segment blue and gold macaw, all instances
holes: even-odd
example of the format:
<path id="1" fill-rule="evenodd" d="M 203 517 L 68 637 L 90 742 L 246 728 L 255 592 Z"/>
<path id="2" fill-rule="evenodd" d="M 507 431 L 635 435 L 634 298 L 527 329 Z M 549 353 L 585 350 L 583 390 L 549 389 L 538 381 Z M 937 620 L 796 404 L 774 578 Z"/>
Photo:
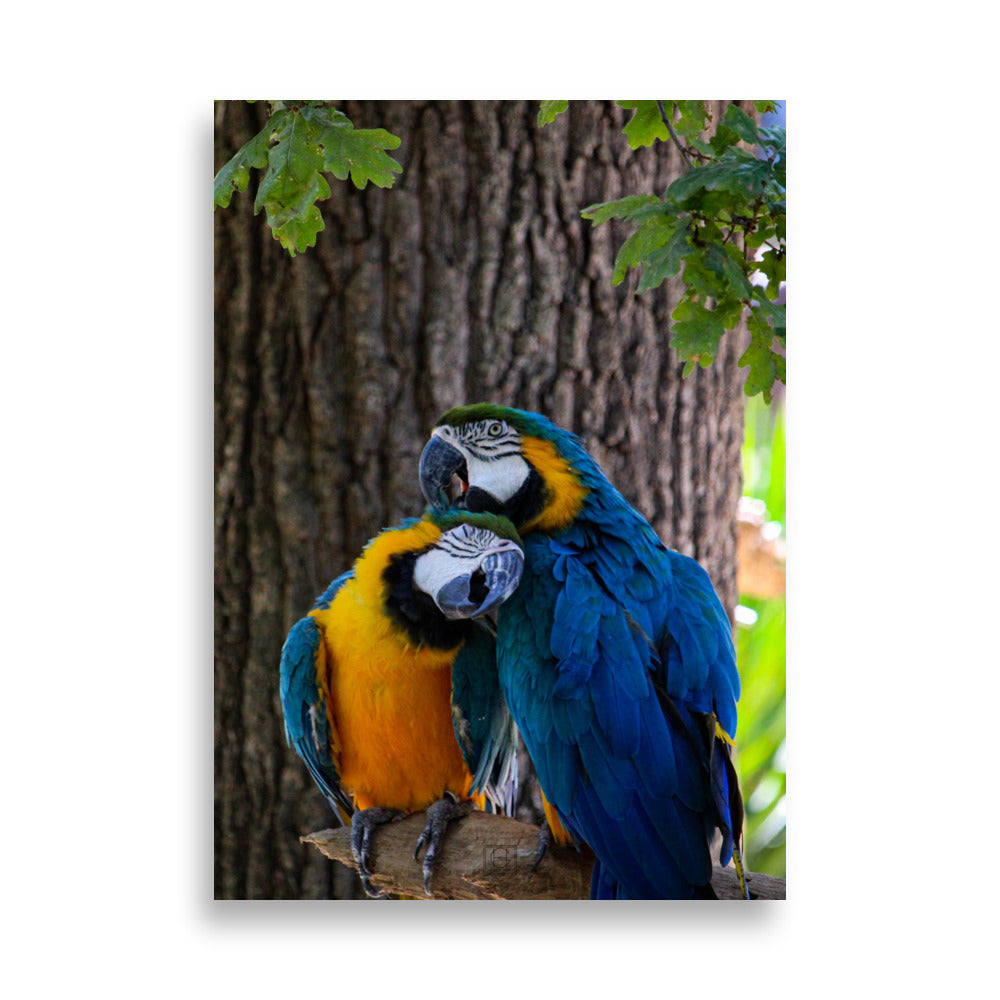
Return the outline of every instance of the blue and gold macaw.
<path id="1" fill-rule="evenodd" d="M 485 804 L 511 812 L 517 779 L 516 730 L 499 690 L 493 633 L 474 619 L 491 613 L 517 587 L 523 563 L 520 541 L 509 521 L 491 514 L 430 514 L 409 520 L 372 538 L 350 571 L 338 577 L 291 630 L 281 653 L 280 688 L 286 736 L 342 822 L 352 816 L 352 850 L 367 893 L 376 897 L 370 859 L 372 832 L 379 824 L 427 808 L 428 821 L 414 854 L 426 843 L 423 871 L 426 892 L 447 821 Z"/>
<path id="2" fill-rule="evenodd" d="M 511 519 L 522 538 L 525 558 L 521 584 L 496 615 L 499 682 L 538 774 L 543 791 L 570 833 L 589 844 L 596 855 L 591 898 L 713 898 L 711 843 L 721 832 L 720 861 L 725 866 L 733 856 L 745 892 L 739 848 L 744 810 L 730 750 L 736 729 L 740 685 L 729 621 L 706 572 L 696 561 L 666 547 L 643 517 L 627 503 L 575 437 L 538 414 L 485 403 L 452 409 L 442 416 L 421 456 L 420 475 L 424 495 L 433 505 L 496 513 Z"/>

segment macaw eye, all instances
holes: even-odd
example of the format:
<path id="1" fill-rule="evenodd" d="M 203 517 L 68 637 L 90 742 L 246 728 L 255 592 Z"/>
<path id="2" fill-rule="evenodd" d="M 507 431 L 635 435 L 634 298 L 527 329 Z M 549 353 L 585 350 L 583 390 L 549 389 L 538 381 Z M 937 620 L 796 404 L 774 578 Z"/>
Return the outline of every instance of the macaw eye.
<path id="1" fill-rule="evenodd" d="M 505 426 L 500 422 L 492 422 L 487 429 L 488 436 L 496 437 L 502 435 Z"/>

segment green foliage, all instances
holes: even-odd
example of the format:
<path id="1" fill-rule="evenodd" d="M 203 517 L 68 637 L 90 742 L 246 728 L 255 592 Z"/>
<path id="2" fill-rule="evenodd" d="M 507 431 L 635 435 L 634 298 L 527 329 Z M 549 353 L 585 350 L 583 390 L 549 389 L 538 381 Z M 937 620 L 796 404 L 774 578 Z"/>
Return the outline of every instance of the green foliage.
<path id="1" fill-rule="evenodd" d="M 751 116 L 732 103 L 710 137 L 705 134 L 711 118 L 703 101 L 618 101 L 621 106 L 634 112 L 623 132 L 633 150 L 669 139 L 679 147 L 689 168 L 661 196 L 636 194 L 585 208 L 581 214 L 597 226 L 617 217 L 633 227 L 616 259 L 612 282 L 620 285 L 631 267 L 640 273 L 636 293 L 642 293 L 681 273 L 685 291 L 674 311 L 671 345 L 685 362 L 685 376 L 698 364 L 708 366 L 717 354 L 721 337 L 746 315 L 752 341 L 738 363 L 749 368 L 745 391 L 749 396 L 760 394 L 770 402 L 775 381 L 785 382 L 785 309 L 774 301 L 785 278 L 785 219 L 786 157 L 784 128 L 760 128 Z M 758 110 L 773 110 L 775 102 L 755 102 Z M 767 280 L 766 289 L 754 280 L 758 274 Z"/>
<path id="2" fill-rule="evenodd" d="M 620 285 L 631 268 L 638 273 L 637 294 L 657 287 L 669 278 L 680 276 L 685 289 L 674 311 L 671 345 L 685 363 L 684 374 L 712 363 L 724 334 L 746 318 L 752 340 L 738 363 L 749 369 L 744 391 L 770 400 L 775 382 L 785 380 L 785 309 L 776 300 L 785 275 L 785 129 L 759 127 L 751 116 L 731 103 L 712 134 L 708 134 L 711 117 L 704 101 L 618 101 L 633 114 L 623 130 L 632 150 L 670 140 L 680 149 L 689 169 L 661 194 L 634 194 L 583 209 L 583 216 L 599 226 L 616 217 L 632 228 L 616 259 L 612 282 Z M 399 147 L 400 139 L 382 129 L 357 130 L 344 114 L 321 101 L 271 101 L 271 115 L 264 129 L 237 152 L 215 177 L 215 206 L 228 207 L 234 191 L 246 191 L 251 169 L 265 170 L 254 203 L 255 214 L 263 208 L 274 235 L 292 255 L 313 245 L 324 226 L 317 203 L 331 195 L 325 173 L 363 188 L 369 183 L 390 188 L 402 167 L 385 151 Z M 568 109 L 569 101 L 541 101 L 537 122 L 543 127 Z M 774 101 L 756 101 L 758 113 L 775 110 Z"/>
<path id="3" fill-rule="evenodd" d="M 753 598 L 743 594 L 739 604 L 757 614 L 754 623 L 737 625 L 737 656 L 742 682 L 737 739 L 737 762 L 746 809 L 745 846 L 749 866 L 752 870 L 785 877 L 785 776 L 786 698 L 785 597 Z M 769 519 L 785 526 L 785 422 L 783 405 L 766 406 L 759 396 L 747 401 L 745 441 L 743 451 L 745 494 L 765 503 Z"/>
<path id="4" fill-rule="evenodd" d="M 663 119 L 656 101 L 618 101 L 619 106 L 635 112 L 623 131 L 632 149 L 651 146 L 657 140 L 665 140 L 669 138 L 669 132 Z"/>
<path id="5" fill-rule="evenodd" d="M 292 256 L 315 244 L 316 234 L 325 227 L 317 203 L 329 197 L 331 190 L 323 173 L 332 173 L 339 181 L 349 178 L 359 190 L 370 182 L 380 187 L 391 187 L 402 168 L 385 150 L 399 147 L 400 139 L 383 129 L 356 130 L 347 116 L 321 101 L 271 101 L 271 115 L 263 130 L 243 146 L 217 174 L 214 187 L 215 207 L 228 207 L 234 191 L 247 190 L 250 168 L 267 169 L 258 187 L 253 213 L 258 214 L 263 207 L 271 231 Z"/>
<path id="6" fill-rule="evenodd" d="M 786 777 L 785 754 L 786 714 L 785 683 L 785 625 L 786 603 L 785 598 L 765 600 L 743 597 L 740 604 L 758 615 L 752 625 L 737 625 L 736 648 L 742 683 L 737 740 L 737 762 L 745 807 L 745 853 L 750 869 L 785 878 L 785 846 L 786 832 L 785 809 Z"/>
<path id="7" fill-rule="evenodd" d="M 560 101 L 542 101 L 537 121 L 539 127 L 543 126 L 551 122 L 560 114 L 565 112 L 568 108 L 568 100 Z"/>
<path id="8" fill-rule="evenodd" d="M 786 451 L 785 410 L 784 403 L 766 406 L 759 397 L 747 401 L 745 412 L 745 439 L 743 453 L 744 483 L 744 494 L 763 501 L 772 520 L 784 526 L 786 519 Z"/>

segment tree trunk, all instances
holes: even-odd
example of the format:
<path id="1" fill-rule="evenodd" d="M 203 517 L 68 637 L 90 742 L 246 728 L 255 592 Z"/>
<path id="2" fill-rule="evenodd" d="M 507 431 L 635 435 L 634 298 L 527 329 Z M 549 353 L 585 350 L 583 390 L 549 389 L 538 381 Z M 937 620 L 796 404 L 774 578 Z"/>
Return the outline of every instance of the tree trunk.
<path id="1" fill-rule="evenodd" d="M 616 222 L 595 228 L 579 216 L 582 207 L 630 193 L 661 192 L 680 169 L 679 155 L 668 143 L 633 153 L 622 134 L 626 113 L 609 102 L 571 102 L 569 112 L 541 130 L 535 124 L 538 102 L 345 102 L 338 105 L 359 128 L 381 126 L 400 136 L 403 173 L 390 191 L 333 180 L 316 246 L 291 259 L 252 210 L 257 178 L 215 215 L 215 893 L 217 898 L 327 898 L 360 895 L 355 876 L 299 842 L 301 835 L 331 825 L 333 817 L 300 761 L 285 744 L 277 680 L 281 647 L 288 630 L 379 529 L 423 510 L 416 471 L 421 448 L 438 415 L 453 405 L 486 400 L 541 412 L 580 435 L 612 480 L 669 544 L 705 564 L 730 614 L 736 601 L 736 509 L 741 490 L 742 383 L 733 336 L 726 335 L 716 364 L 682 381 L 679 359 L 667 346 L 676 286 L 633 297 L 634 276 L 612 288 L 613 261 L 625 235 Z M 216 170 L 264 125 L 267 105 L 220 101 L 216 108 Z"/>

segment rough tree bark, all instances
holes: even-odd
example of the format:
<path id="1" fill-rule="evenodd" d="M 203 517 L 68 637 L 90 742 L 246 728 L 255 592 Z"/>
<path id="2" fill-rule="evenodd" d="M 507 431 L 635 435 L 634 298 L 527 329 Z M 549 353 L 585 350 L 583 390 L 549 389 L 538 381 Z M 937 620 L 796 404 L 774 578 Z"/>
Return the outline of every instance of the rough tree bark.
<path id="1" fill-rule="evenodd" d="M 717 363 L 683 381 L 678 360 L 666 345 L 676 286 L 633 297 L 633 280 L 612 288 L 613 260 L 624 236 L 616 223 L 595 228 L 579 216 L 581 207 L 633 192 L 661 191 L 681 167 L 673 147 L 630 151 L 621 133 L 626 114 L 611 102 L 571 102 L 570 111 L 542 130 L 536 127 L 537 102 L 345 102 L 339 105 L 358 127 L 383 126 L 401 137 L 402 175 L 389 191 L 333 181 L 316 247 L 291 259 L 252 210 L 256 181 L 215 216 L 215 888 L 216 898 L 338 898 L 360 894 L 354 875 L 299 842 L 300 835 L 331 825 L 332 816 L 300 762 L 285 745 L 277 685 L 279 655 L 285 634 L 332 578 L 348 567 L 373 533 L 423 509 L 416 473 L 420 449 L 437 416 L 451 405 L 484 400 L 540 411 L 583 437 L 613 482 L 649 518 L 665 542 L 704 563 L 731 614 L 736 600 L 736 511 L 741 489 L 742 381 L 735 338 L 726 337 Z M 216 169 L 263 126 L 266 106 L 220 101 L 216 107 Z"/>

